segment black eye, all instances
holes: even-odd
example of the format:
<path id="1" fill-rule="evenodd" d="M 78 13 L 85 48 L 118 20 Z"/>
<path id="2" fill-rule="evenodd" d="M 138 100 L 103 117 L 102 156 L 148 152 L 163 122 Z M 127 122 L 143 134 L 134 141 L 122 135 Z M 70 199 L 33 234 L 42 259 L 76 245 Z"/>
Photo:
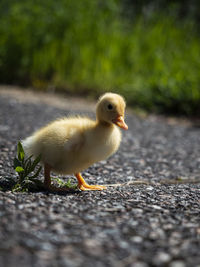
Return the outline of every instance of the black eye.
<path id="1" fill-rule="evenodd" d="M 110 104 L 107 105 L 109 106 L 107 106 L 109 110 L 112 110 L 113 108 L 114 107 Z"/>

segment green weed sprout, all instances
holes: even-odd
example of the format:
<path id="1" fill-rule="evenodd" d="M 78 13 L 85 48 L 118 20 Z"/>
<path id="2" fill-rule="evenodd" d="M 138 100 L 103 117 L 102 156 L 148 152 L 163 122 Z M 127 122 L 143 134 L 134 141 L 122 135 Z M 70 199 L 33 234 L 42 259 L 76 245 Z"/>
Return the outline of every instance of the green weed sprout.
<path id="1" fill-rule="evenodd" d="M 33 191 L 44 190 L 44 184 L 38 179 L 37 178 L 42 168 L 42 167 L 38 165 L 41 159 L 41 156 L 39 156 L 33 160 L 31 156 L 27 158 L 25 157 L 25 153 L 22 145 L 21 142 L 18 142 L 17 149 L 17 157 L 15 157 L 13 162 L 13 166 L 18 175 L 18 179 L 12 190 L 16 192 L 24 192 Z M 57 183 L 59 187 L 68 188 L 74 190 L 78 189 L 76 184 L 72 184 L 70 178 L 66 183 L 61 180 L 62 179 L 56 178 L 52 178 L 53 181 Z"/>
<path id="2" fill-rule="evenodd" d="M 13 188 L 13 191 L 19 191 L 26 192 L 32 190 L 38 189 L 38 187 L 44 187 L 42 182 L 40 180 L 36 179 L 38 176 L 42 168 L 41 166 L 37 167 L 41 159 L 41 156 L 39 156 L 33 160 L 32 159 L 33 155 L 27 158 L 25 158 L 25 153 L 22 145 L 21 142 L 18 142 L 17 149 L 17 157 L 15 157 L 13 162 L 13 166 L 15 170 L 18 174 L 18 178 L 17 182 Z M 38 167 L 37 169 L 35 168 Z"/>
<path id="3" fill-rule="evenodd" d="M 69 180 L 66 182 L 63 181 L 59 178 L 52 177 L 51 180 L 55 181 L 58 185 L 60 187 L 71 189 L 73 190 L 78 189 L 78 185 L 77 184 L 73 184 L 71 181 L 71 179 L 67 179 Z"/>

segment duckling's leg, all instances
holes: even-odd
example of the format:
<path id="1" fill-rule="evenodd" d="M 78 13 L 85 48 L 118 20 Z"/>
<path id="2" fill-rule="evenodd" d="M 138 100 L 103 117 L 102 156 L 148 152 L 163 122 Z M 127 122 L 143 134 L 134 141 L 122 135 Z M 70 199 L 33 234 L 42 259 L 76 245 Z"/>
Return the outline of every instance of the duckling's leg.
<path id="1" fill-rule="evenodd" d="M 44 184 L 45 188 L 47 188 L 49 190 L 51 186 L 51 180 L 50 175 L 51 167 L 47 164 L 45 162 L 44 167 Z"/>
<path id="2" fill-rule="evenodd" d="M 51 183 L 50 173 L 52 168 L 51 167 L 50 165 L 45 163 L 44 166 L 44 185 L 47 190 L 51 192 L 66 192 L 73 191 L 73 189 L 64 187 L 59 187 L 61 188 L 56 187 L 53 185 Z"/>
<path id="3" fill-rule="evenodd" d="M 102 190 L 107 188 L 105 186 L 97 185 L 88 185 L 85 181 L 83 177 L 82 177 L 80 173 L 76 173 L 75 175 L 78 181 L 78 185 L 79 189 L 84 191 L 87 190 Z"/>

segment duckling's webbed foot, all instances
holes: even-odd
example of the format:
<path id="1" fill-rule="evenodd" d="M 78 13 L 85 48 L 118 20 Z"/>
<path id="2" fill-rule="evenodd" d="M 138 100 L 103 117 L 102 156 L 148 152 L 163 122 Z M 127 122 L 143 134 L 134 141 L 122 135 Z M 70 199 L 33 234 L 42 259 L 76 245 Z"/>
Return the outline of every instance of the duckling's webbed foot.
<path id="1" fill-rule="evenodd" d="M 75 175 L 78 181 L 78 185 L 79 189 L 83 191 L 88 190 L 101 190 L 106 189 L 106 187 L 101 185 L 91 185 L 87 184 L 83 178 L 80 173 L 76 173 Z"/>

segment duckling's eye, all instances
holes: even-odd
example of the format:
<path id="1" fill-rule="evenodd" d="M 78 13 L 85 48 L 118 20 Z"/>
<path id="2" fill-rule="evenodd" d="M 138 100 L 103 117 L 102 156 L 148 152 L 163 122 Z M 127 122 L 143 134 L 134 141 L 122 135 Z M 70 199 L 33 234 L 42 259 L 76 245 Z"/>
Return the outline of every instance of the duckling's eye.
<path id="1" fill-rule="evenodd" d="M 110 110 L 114 109 L 112 108 L 114 107 L 110 104 L 108 104 L 107 108 Z"/>

